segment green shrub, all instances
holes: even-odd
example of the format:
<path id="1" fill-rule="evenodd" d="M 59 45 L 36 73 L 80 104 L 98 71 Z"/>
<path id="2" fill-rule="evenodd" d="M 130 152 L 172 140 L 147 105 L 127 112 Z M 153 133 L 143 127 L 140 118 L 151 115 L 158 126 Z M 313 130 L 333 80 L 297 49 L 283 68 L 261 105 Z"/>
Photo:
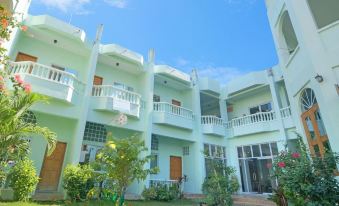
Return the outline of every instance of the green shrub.
<path id="1" fill-rule="evenodd" d="M 147 200 L 148 200 L 169 201 L 177 199 L 180 197 L 180 189 L 178 184 L 169 185 L 163 184 L 159 184 L 151 186 L 149 188 L 145 188 L 142 193 L 142 196 Z"/>
<path id="2" fill-rule="evenodd" d="M 93 173 L 93 169 L 88 165 L 67 165 L 67 166 L 64 171 L 64 181 L 63 186 L 66 190 L 67 191 L 67 195 L 73 200 L 78 200 L 85 199 L 87 195 L 87 194 L 94 186 Z"/>
<path id="3" fill-rule="evenodd" d="M 236 177 L 234 175 L 235 170 L 233 168 L 225 166 L 223 162 L 217 160 L 215 161 L 211 161 L 211 174 L 207 177 L 206 177 L 202 187 L 203 192 L 206 196 L 206 201 L 209 205 L 228 206 L 234 205 L 233 203 L 231 195 L 236 192 L 239 188 L 239 184 Z"/>
<path id="4" fill-rule="evenodd" d="M 34 191 L 39 180 L 38 176 L 36 175 L 36 171 L 32 161 L 28 159 L 23 159 L 25 160 L 19 160 L 11 169 L 9 173 L 8 177 L 10 181 L 9 185 L 14 191 L 14 198 L 17 200 L 23 201 L 27 201 L 29 198 L 32 192 Z"/>

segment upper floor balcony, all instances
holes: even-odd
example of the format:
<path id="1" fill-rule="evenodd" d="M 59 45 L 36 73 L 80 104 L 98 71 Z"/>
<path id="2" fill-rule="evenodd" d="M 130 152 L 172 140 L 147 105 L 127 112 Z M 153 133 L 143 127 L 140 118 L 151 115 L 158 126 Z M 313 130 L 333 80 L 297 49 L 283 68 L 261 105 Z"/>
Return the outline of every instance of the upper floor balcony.
<path id="1" fill-rule="evenodd" d="M 95 99 L 93 108 L 96 110 L 110 111 L 115 112 L 121 112 L 127 115 L 133 116 L 139 118 L 140 112 L 141 99 L 141 95 L 137 93 L 118 88 L 110 85 L 94 85 L 92 91 L 92 95 Z"/>
<path id="2" fill-rule="evenodd" d="M 27 61 L 20 62 L 10 62 L 10 74 L 13 75 L 17 74 L 26 82 L 32 85 L 32 91 L 41 94 L 57 99 L 71 103 L 74 103 L 75 92 L 76 93 L 83 90 L 83 84 L 78 80 L 74 74 L 67 72 L 48 66 L 33 62 Z"/>
<path id="3" fill-rule="evenodd" d="M 208 134 L 218 136 L 225 136 L 225 129 L 223 119 L 220 118 L 216 116 L 209 115 L 207 116 L 202 116 L 201 119 L 202 130 L 204 134 Z"/>
<path id="4" fill-rule="evenodd" d="M 226 131 L 226 135 L 229 137 L 241 136 L 246 135 L 264 132 L 274 131 L 279 129 L 279 123 L 277 119 L 276 115 L 274 111 L 268 112 L 260 112 L 253 114 L 233 119 L 230 121 L 225 123 Z M 285 128 L 293 127 L 293 120 L 292 122 L 290 107 L 280 109 L 281 116 L 284 123 Z"/>
<path id="5" fill-rule="evenodd" d="M 194 116 L 192 111 L 183 107 L 177 106 L 169 103 L 163 102 L 155 102 L 153 106 L 153 123 L 160 124 L 168 125 L 191 130 L 193 129 L 193 122 Z"/>

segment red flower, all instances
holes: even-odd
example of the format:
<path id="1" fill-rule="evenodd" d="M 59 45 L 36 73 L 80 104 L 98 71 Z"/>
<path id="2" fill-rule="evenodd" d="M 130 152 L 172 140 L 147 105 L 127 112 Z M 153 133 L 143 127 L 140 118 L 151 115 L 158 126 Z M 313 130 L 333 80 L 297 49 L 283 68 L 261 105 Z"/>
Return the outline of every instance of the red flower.
<path id="1" fill-rule="evenodd" d="M 31 91 L 31 85 L 29 84 L 25 84 L 24 86 L 24 90 L 26 93 L 30 93 Z"/>
<path id="2" fill-rule="evenodd" d="M 279 162 L 278 165 L 280 168 L 284 168 L 286 166 L 285 162 Z"/>
<path id="3" fill-rule="evenodd" d="M 26 30 L 27 32 L 28 27 L 26 25 L 22 25 L 24 26 L 21 26 L 21 30 L 25 32 Z"/>
<path id="4" fill-rule="evenodd" d="M 292 155 L 293 158 L 299 158 L 300 156 L 300 154 L 296 152 L 295 151 Z"/>
<path id="5" fill-rule="evenodd" d="M 2 19 L 1 22 L 3 28 L 7 28 L 8 24 L 8 20 L 6 19 Z"/>

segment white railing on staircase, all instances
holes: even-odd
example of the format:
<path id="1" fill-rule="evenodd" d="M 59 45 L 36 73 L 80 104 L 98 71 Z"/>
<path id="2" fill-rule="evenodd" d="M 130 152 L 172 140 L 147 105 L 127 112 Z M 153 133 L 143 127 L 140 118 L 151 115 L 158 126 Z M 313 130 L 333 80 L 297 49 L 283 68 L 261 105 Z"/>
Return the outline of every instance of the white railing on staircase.
<path id="1" fill-rule="evenodd" d="M 156 102 L 153 104 L 153 108 L 155 112 L 164 112 L 170 114 L 171 114 L 183 117 L 189 119 L 193 119 L 193 114 L 192 110 L 191 110 L 178 106 L 164 102 Z"/>
<path id="2" fill-rule="evenodd" d="M 79 82 L 74 74 L 67 72 L 48 66 L 33 62 L 27 61 L 24 61 L 20 62 L 10 62 L 10 74 L 27 74 L 43 79 L 69 86 L 73 88 L 74 88 L 75 84 L 79 83 Z"/>
<path id="3" fill-rule="evenodd" d="M 111 85 L 94 85 L 92 91 L 92 96 L 97 97 L 108 97 L 115 98 L 117 99 L 126 101 L 131 103 L 134 104 L 140 105 L 141 97 L 141 95 L 137 93 L 122 89 L 115 87 Z"/>
<path id="4" fill-rule="evenodd" d="M 216 116 L 210 115 L 205 115 L 207 116 L 202 116 L 201 119 L 201 124 L 217 125 L 218 125 L 222 126 L 223 124 L 223 119 Z"/>
<path id="5" fill-rule="evenodd" d="M 291 113 L 290 106 L 280 109 L 281 115 L 281 117 L 284 118 L 282 119 L 287 118 L 291 116 Z"/>

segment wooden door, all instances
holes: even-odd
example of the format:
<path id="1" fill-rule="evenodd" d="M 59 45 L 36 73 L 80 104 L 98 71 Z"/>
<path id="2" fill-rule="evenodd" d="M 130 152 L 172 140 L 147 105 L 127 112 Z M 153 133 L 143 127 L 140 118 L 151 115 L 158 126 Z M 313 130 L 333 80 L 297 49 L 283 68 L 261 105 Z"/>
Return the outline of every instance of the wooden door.
<path id="1" fill-rule="evenodd" d="M 309 145 L 310 150 L 313 155 L 322 156 L 323 156 L 326 150 L 326 149 L 330 150 L 328 141 L 328 137 L 324 126 L 322 121 L 320 112 L 318 104 L 314 104 L 310 109 L 304 112 L 301 116 L 303 124 L 307 138 Z"/>
<path id="2" fill-rule="evenodd" d="M 177 100 L 172 99 L 172 104 L 177 106 L 181 107 L 181 102 Z"/>
<path id="3" fill-rule="evenodd" d="M 179 180 L 182 176 L 182 161 L 181 157 L 171 156 L 170 157 L 170 179 L 173 180 Z"/>
<path id="4" fill-rule="evenodd" d="M 46 153 L 45 155 L 43 165 L 40 174 L 40 180 L 37 189 L 39 191 L 57 191 L 61 172 L 65 154 L 67 144 L 66 143 L 58 142 L 56 148 L 50 156 L 46 156 Z"/>
<path id="5" fill-rule="evenodd" d="M 29 55 L 21 52 L 19 52 L 17 56 L 15 61 L 18 62 L 22 61 L 26 61 L 37 62 L 37 60 L 38 58 L 34 56 Z"/>
<path id="6" fill-rule="evenodd" d="M 93 85 L 102 85 L 103 81 L 103 78 L 99 76 L 94 75 L 96 76 L 94 76 Z"/>

